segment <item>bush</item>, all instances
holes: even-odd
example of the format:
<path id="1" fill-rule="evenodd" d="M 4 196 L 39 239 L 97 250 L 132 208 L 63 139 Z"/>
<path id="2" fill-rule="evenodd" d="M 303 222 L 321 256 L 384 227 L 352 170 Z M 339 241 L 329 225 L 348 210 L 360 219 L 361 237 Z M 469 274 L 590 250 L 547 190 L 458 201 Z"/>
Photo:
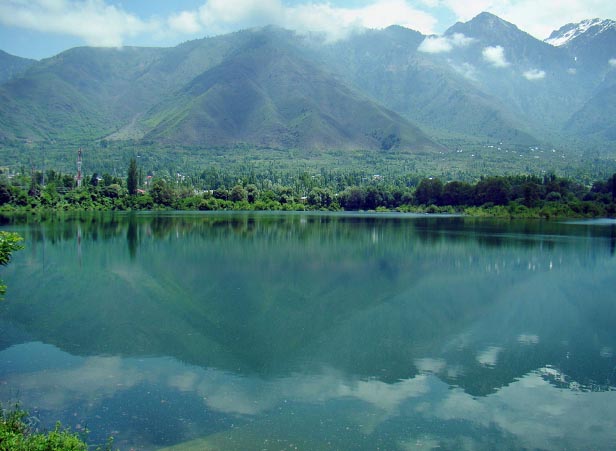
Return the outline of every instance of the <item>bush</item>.
<path id="1" fill-rule="evenodd" d="M 88 446 L 77 434 L 73 433 L 66 429 L 62 428 L 61 424 L 57 423 L 54 429 L 46 433 L 34 432 L 26 423 L 27 413 L 17 407 L 12 411 L 7 413 L 0 406 L 0 451 L 88 451 Z"/>

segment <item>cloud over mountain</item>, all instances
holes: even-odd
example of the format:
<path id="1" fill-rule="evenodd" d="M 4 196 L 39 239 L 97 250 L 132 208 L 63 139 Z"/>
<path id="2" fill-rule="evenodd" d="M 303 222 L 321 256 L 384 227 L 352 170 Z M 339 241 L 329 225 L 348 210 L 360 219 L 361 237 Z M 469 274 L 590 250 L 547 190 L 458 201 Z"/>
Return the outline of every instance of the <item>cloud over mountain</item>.
<path id="1" fill-rule="evenodd" d="M 503 68 L 509 66 L 510 64 L 507 60 L 504 53 L 504 48 L 501 46 L 488 46 L 483 49 L 482 54 L 484 60 L 495 67 L 499 68 Z"/>
<path id="2" fill-rule="evenodd" d="M 428 53 L 447 53 L 457 47 L 466 47 L 475 41 L 475 39 L 467 37 L 461 33 L 455 33 L 448 36 L 427 36 L 417 49 L 421 52 Z"/>

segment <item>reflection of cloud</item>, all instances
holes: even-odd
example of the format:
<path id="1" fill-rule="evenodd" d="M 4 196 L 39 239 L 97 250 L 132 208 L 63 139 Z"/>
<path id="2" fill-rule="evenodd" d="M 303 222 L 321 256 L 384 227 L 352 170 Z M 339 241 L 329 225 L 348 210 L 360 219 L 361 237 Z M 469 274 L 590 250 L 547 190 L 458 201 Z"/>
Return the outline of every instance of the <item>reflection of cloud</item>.
<path id="1" fill-rule="evenodd" d="M 136 368 L 125 365 L 122 359 L 118 357 L 91 357 L 84 359 L 80 366 L 68 369 L 59 369 L 47 370 L 40 373 L 30 373 L 17 375 L 17 380 L 10 380 L 9 385 L 20 387 L 20 391 L 28 398 L 30 393 L 43 394 L 38 402 L 46 408 L 51 409 L 62 409 L 67 402 L 82 401 L 91 401 L 111 396 L 118 391 L 130 388 L 146 379 L 145 375 Z"/>
<path id="2" fill-rule="evenodd" d="M 437 374 L 441 372 L 446 366 L 446 362 L 442 359 L 424 358 L 420 359 L 417 359 L 413 362 L 420 372 L 427 372 Z"/>
<path id="3" fill-rule="evenodd" d="M 609 443 L 613 443 L 616 438 L 612 420 L 616 414 L 616 392 L 592 393 L 577 393 L 565 390 L 560 390 L 541 378 L 539 374 L 531 373 L 494 394 L 483 398 L 474 398 L 459 389 L 453 390 L 435 406 L 434 416 L 446 420 L 465 419 L 487 428 L 495 426 L 506 433 L 513 434 L 522 444 L 521 448 L 558 450 L 566 447 L 572 449 L 600 449 Z"/>
<path id="4" fill-rule="evenodd" d="M 539 342 L 539 338 L 537 335 L 531 334 L 522 334 L 517 337 L 518 344 L 519 343 L 525 345 L 531 345 L 538 344 Z"/>
<path id="5" fill-rule="evenodd" d="M 476 360 L 481 364 L 485 366 L 495 366 L 497 362 L 498 355 L 503 349 L 500 347 L 490 347 L 476 356 Z"/>
<path id="6" fill-rule="evenodd" d="M 534 69 L 530 69 L 530 70 L 523 72 L 523 77 L 530 81 L 540 80 L 545 78 L 546 74 L 546 72 L 542 70 Z"/>
<path id="7" fill-rule="evenodd" d="M 612 67 L 616 67 L 616 58 L 611 58 L 609 61 L 609 65 Z"/>
<path id="8" fill-rule="evenodd" d="M 558 389 L 546 377 L 561 377 L 561 373 L 549 366 L 517 379 L 493 394 L 483 397 L 471 396 L 459 388 L 452 388 L 432 374 L 425 374 L 392 383 L 369 379 L 363 380 L 328 369 L 312 374 L 300 374 L 274 379 L 238 375 L 224 371 L 188 366 L 168 358 L 122 359 L 118 357 L 76 358 L 43 344 L 26 344 L 0 352 L 0 360 L 22 353 L 22 346 L 38 346 L 41 353 L 52 349 L 55 358 L 70 360 L 70 368 L 44 369 L 25 373 L 16 371 L 2 374 L 4 384 L 0 385 L 0 399 L 6 399 L 9 390 L 27 395 L 23 401 L 45 409 L 62 410 L 81 402 L 86 402 L 94 412 L 108 399 L 127 389 L 138 389 L 138 384 L 147 383 L 160 387 L 160 393 L 177 390 L 201 400 L 208 411 L 256 418 L 277 411 L 289 401 L 297 409 L 309 405 L 312 412 L 320 408 L 329 415 L 339 406 L 352 401 L 360 404 L 348 410 L 336 410 L 335 421 L 342 425 L 354 425 L 365 434 L 381 434 L 381 425 L 391 420 L 395 423 L 419 421 L 425 424 L 439 424 L 434 431 L 424 430 L 418 435 L 406 435 L 409 429 L 386 428 L 403 436 L 393 437 L 402 449 L 454 448 L 458 446 L 440 433 L 449 421 L 468 433 L 469 437 L 464 448 L 473 449 L 482 444 L 479 440 L 484 428 L 507 440 L 513 439 L 517 448 L 563 449 L 563 444 L 572 449 L 599 449 L 616 440 L 612 419 L 616 417 L 616 392 L 593 393 Z M 444 359 L 424 358 L 413 362 L 420 370 L 430 373 L 447 372 L 448 364 Z M 477 360 L 486 365 L 494 365 L 502 348 L 490 347 L 477 356 Z M 538 337 L 531 335 L 519 335 L 523 342 L 538 343 Z M 275 421 L 287 421 L 283 415 Z"/>

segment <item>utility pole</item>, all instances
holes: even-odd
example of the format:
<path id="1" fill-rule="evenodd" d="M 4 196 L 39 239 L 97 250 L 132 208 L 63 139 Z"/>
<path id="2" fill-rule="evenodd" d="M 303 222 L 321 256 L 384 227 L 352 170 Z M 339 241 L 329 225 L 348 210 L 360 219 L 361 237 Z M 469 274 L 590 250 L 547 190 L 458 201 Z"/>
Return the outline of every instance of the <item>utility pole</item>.
<path id="1" fill-rule="evenodd" d="M 79 189 L 82 185 L 82 150 L 80 147 L 78 151 L 77 166 L 77 176 L 76 178 L 77 182 L 77 186 Z"/>

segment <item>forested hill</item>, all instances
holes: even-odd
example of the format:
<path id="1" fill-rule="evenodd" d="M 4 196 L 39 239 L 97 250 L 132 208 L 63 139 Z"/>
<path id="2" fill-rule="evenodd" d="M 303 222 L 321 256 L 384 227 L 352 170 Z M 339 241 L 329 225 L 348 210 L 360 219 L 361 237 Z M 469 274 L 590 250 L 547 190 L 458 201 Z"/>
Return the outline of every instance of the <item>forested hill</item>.
<path id="1" fill-rule="evenodd" d="M 555 32 L 548 42 L 540 41 L 494 15 L 484 13 L 465 23 L 457 23 L 441 36 L 428 36 L 396 25 L 383 30 L 365 30 L 333 43 L 273 27 L 249 30 L 222 36 L 191 41 L 172 48 L 75 48 L 39 62 L 26 61 L 0 84 L 0 137 L 8 147 L 21 143 L 129 141 L 137 145 L 189 145 L 194 148 L 233 147 L 354 150 L 358 149 L 438 152 L 443 148 L 485 143 L 518 146 L 566 147 L 573 151 L 613 152 L 616 139 L 612 97 L 616 88 L 616 23 L 607 19 L 595 27 L 579 27 L 577 34 L 571 32 L 575 23 Z"/>

